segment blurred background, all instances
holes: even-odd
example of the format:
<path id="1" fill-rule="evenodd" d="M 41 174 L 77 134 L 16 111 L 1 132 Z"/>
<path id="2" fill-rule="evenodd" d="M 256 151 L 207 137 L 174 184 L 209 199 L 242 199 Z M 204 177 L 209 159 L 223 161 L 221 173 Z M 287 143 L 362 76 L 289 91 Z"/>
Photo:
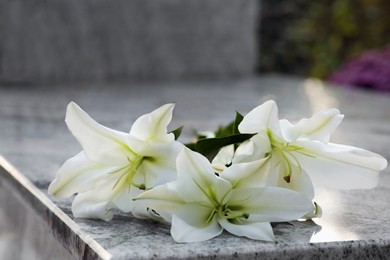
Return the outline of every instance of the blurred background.
<path id="1" fill-rule="evenodd" d="M 257 62 L 258 50 L 257 32 L 260 3 L 256 0 L 164 0 L 160 1 L 150 0 L 70 0 L 66 1 L 60 0 L 0 0 L 0 80 L 12 84 L 23 84 L 77 82 L 150 81 L 185 79 L 214 79 L 238 77 L 253 74 Z"/>
<path id="2" fill-rule="evenodd" d="M 317 77 L 348 85 L 360 85 L 371 88 L 390 89 L 390 67 L 388 46 L 390 42 L 390 2 L 386 0 L 283 0 L 279 1 L 263 0 L 164 0 L 160 1 L 146 0 L 102 0 L 86 1 L 68 0 L 0 0 L 0 83 L 9 85 L 75 82 L 91 82 L 155 80 L 239 78 L 269 72 L 277 72 L 308 77 Z"/>
<path id="3" fill-rule="evenodd" d="M 262 26 L 261 32 L 263 39 L 261 47 L 262 58 L 261 71 L 271 71 L 275 70 L 309 76 L 325 78 L 347 61 L 360 55 L 368 50 L 379 50 L 385 48 L 390 42 L 390 2 L 386 0 L 330 0 L 312 1 L 304 0 L 274 1 L 264 0 Z"/>

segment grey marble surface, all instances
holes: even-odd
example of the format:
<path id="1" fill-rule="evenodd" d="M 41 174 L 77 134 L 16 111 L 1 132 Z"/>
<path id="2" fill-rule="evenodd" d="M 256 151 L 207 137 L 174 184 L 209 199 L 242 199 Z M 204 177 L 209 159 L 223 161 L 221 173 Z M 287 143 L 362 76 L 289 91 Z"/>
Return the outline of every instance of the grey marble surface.
<path id="1" fill-rule="evenodd" d="M 273 75 L 230 82 L 181 82 L 157 84 L 99 85 L 89 85 L 52 87 L 50 92 L 45 87 L 25 88 L 6 86 L 0 87 L 0 153 L 37 187 L 44 194 L 56 171 L 65 160 L 78 152 L 81 148 L 68 131 L 63 121 L 67 103 L 72 100 L 76 102 L 100 123 L 117 130 L 128 131 L 133 121 L 140 115 L 149 112 L 163 103 L 173 102 L 177 104 L 171 129 L 183 125 L 187 126 L 181 140 L 190 141 L 194 129 L 213 130 L 219 125 L 229 122 L 237 110 L 244 114 L 257 105 L 268 99 L 275 99 L 278 104 L 281 118 L 287 118 L 293 121 L 323 109 L 337 106 L 346 116 L 344 121 L 333 136 L 332 141 L 362 147 L 381 154 L 390 160 L 390 95 L 359 90 L 351 90 L 327 85 L 319 81 Z M 235 237 L 227 233 L 208 241 L 195 244 L 176 244 L 169 234 L 169 226 L 162 223 L 135 219 L 129 214 L 117 214 L 111 222 L 82 219 L 74 219 L 75 226 L 112 255 L 112 259 L 141 258 L 228 258 L 247 257 L 253 258 L 330 259 L 347 258 L 351 259 L 384 258 L 390 254 L 390 223 L 388 219 L 390 212 L 390 171 L 387 169 L 381 173 L 379 186 L 371 190 L 338 191 L 334 190 L 319 190 L 315 199 L 323 206 L 323 217 L 314 221 L 296 222 L 292 225 L 280 224 L 275 227 L 275 233 L 278 243 L 274 244 Z M 49 198 L 72 219 L 69 200 L 59 201 Z M 74 246 L 69 242 L 68 247 Z"/>

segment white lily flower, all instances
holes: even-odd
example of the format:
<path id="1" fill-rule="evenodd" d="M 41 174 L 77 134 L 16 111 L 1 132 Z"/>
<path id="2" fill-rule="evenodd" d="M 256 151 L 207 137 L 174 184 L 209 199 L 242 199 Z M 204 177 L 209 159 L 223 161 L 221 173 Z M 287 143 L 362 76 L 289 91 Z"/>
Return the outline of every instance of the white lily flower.
<path id="1" fill-rule="evenodd" d="M 163 212 L 170 216 L 167 220 L 172 222 L 171 233 L 176 242 L 195 242 L 207 240 L 219 235 L 224 229 L 233 234 L 259 240 L 271 241 L 275 240 L 270 222 L 287 221 L 294 220 L 314 210 L 312 203 L 302 194 L 286 189 L 274 187 L 266 187 L 266 176 L 267 169 L 264 169 L 265 159 L 252 162 L 235 164 L 223 171 L 218 178 L 208 160 L 204 156 L 184 148 L 177 158 L 177 180 L 166 184 L 158 186 L 139 195 L 136 199 L 141 201 L 158 212 Z"/>
<path id="2" fill-rule="evenodd" d="M 78 192 L 72 204 L 72 210 L 75 217 L 98 218 L 110 221 L 113 215 L 110 209 L 115 208 L 125 212 L 133 211 L 135 215 L 142 213 L 143 207 L 135 208 L 136 204 L 132 199 L 145 190 L 176 179 L 175 159 L 182 146 L 179 142 L 175 142 L 173 133 L 167 133 L 167 126 L 172 118 L 173 104 L 167 104 L 148 114 L 142 116 L 134 122 L 129 134 L 113 130 L 101 125 L 95 121 L 75 103 L 71 102 L 68 106 L 65 120 L 69 129 L 79 142 L 84 150 L 79 154 L 65 162 L 58 171 L 56 177 L 50 185 L 48 190 L 50 194 L 60 198 L 68 197 Z"/>
<path id="3" fill-rule="evenodd" d="M 343 118 L 337 109 L 332 109 L 315 114 L 312 118 L 304 119 L 293 125 L 286 120 L 278 120 L 278 107 L 274 101 L 268 101 L 249 112 L 243 119 L 239 126 L 240 133 L 257 134 L 241 145 L 236 152 L 239 161 L 252 161 L 269 156 L 270 171 L 268 179 L 270 184 L 302 192 L 312 199 L 314 195 L 313 184 L 329 188 L 350 189 L 373 188 L 378 184 L 378 172 L 387 167 L 387 161 L 380 155 L 355 147 L 329 143 L 329 137 L 332 131 L 339 125 Z"/>

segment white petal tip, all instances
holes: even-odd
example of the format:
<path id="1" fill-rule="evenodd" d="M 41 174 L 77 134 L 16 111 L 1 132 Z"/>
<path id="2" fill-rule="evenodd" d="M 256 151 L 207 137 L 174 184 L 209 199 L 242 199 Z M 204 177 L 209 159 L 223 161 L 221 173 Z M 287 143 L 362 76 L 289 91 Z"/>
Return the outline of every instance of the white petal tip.
<path id="1" fill-rule="evenodd" d="M 67 194 L 66 190 L 60 188 L 61 186 L 57 179 L 54 179 L 50 184 L 48 188 L 48 193 L 49 195 L 58 199 L 63 199 L 68 197 L 72 195 L 74 194 L 69 194 L 69 191 Z"/>
<path id="2" fill-rule="evenodd" d="M 68 104 L 67 109 L 67 111 L 73 109 L 73 110 L 80 109 L 82 109 L 73 101 L 72 101 Z"/>
<path id="3" fill-rule="evenodd" d="M 54 188 L 53 187 L 53 182 L 49 185 L 48 190 L 48 194 L 54 197 L 55 197 L 55 193 L 56 193 Z"/>
<path id="4" fill-rule="evenodd" d="M 65 122 L 67 122 L 73 118 L 75 114 L 76 114 L 81 111 L 85 113 L 75 102 L 71 101 L 68 105 L 66 111 Z"/>
<path id="5" fill-rule="evenodd" d="M 263 103 L 265 104 L 272 105 L 276 105 L 276 101 L 272 100 L 268 100 Z"/>
<path id="6" fill-rule="evenodd" d="M 388 161 L 384 158 L 382 156 L 381 160 L 382 158 L 381 162 L 379 171 L 380 170 L 381 171 L 385 169 L 385 167 L 386 169 L 388 165 Z"/>
<path id="7" fill-rule="evenodd" d="M 175 104 L 173 103 L 170 103 L 163 105 L 155 110 L 165 110 L 167 112 L 172 111 L 175 106 Z"/>

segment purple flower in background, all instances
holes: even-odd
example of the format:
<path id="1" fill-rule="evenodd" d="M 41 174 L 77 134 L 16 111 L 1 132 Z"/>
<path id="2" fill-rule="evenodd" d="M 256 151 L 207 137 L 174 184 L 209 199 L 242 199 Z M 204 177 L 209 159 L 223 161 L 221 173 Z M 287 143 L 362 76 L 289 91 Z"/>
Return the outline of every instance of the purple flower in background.
<path id="1" fill-rule="evenodd" d="M 379 51 L 371 51 L 364 53 L 355 59 L 352 60 L 343 65 L 340 69 L 334 72 L 329 78 L 330 81 L 339 84 L 349 86 L 358 86 L 385 91 L 390 91 L 390 48 L 385 50 Z"/>

